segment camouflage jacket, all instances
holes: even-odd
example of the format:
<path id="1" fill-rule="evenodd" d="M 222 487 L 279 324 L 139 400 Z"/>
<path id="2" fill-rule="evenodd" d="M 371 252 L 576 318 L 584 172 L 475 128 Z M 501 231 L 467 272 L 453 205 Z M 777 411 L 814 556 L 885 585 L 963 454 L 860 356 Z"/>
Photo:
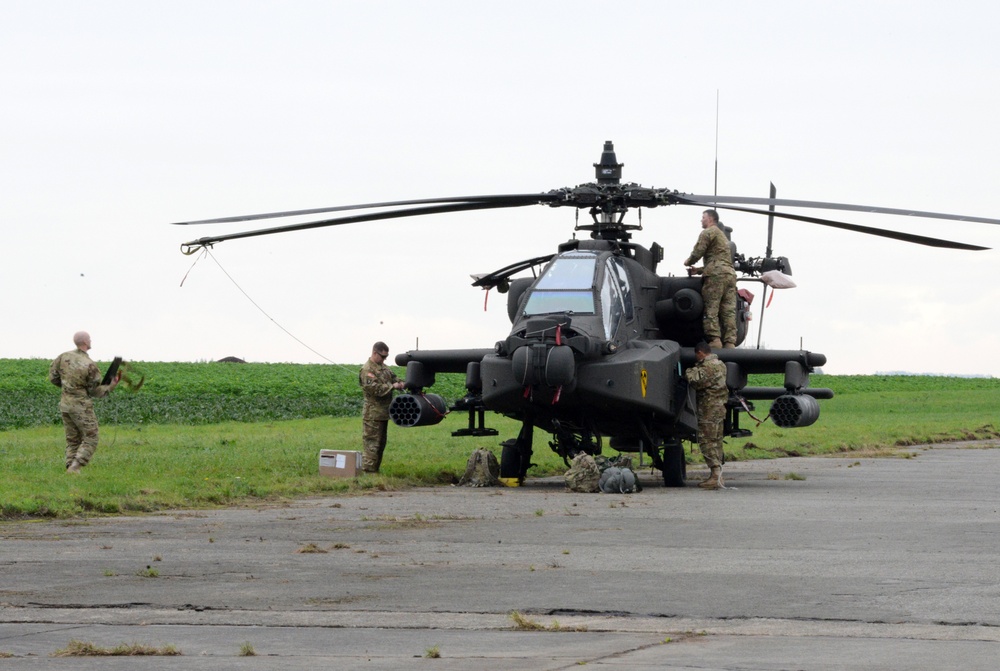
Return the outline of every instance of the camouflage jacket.
<path id="1" fill-rule="evenodd" d="M 49 381 L 63 390 L 59 406 L 62 413 L 72 408 L 93 407 L 92 399 L 106 396 L 110 390 L 110 385 L 101 385 L 102 376 L 96 365 L 85 351 L 78 349 L 60 354 L 52 363 L 49 370 Z"/>
<path id="2" fill-rule="evenodd" d="M 359 373 L 359 381 L 364 393 L 363 420 L 385 421 L 389 419 L 388 409 L 392 399 L 393 385 L 399 379 L 389 367 L 381 363 L 375 363 L 370 359 L 365 362 Z"/>
<path id="3" fill-rule="evenodd" d="M 699 417 L 704 412 L 712 410 L 718 413 L 723 411 L 723 407 L 728 399 L 729 393 L 726 382 L 727 372 L 725 364 L 714 353 L 708 355 L 705 359 L 685 371 L 685 377 L 689 383 L 696 391 Z"/>
<path id="4" fill-rule="evenodd" d="M 685 262 L 686 267 L 693 265 L 699 260 L 704 258 L 704 269 L 702 274 L 706 276 L 735 275 L 730 244 L 724 233 L 716 224 L 702 230 L 691 254 Z"/>

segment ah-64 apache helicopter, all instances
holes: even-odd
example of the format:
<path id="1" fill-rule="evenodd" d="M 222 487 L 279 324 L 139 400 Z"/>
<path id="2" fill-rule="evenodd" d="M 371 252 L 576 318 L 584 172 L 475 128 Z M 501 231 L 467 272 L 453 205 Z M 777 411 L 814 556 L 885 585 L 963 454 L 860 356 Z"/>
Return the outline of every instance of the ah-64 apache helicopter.
<path id="1" fill-rule="evenodd" d="M 683 486 L 686 471 L 682 440 L 696 440 L 697 424 L 693 394 L 689 394 L 682 371 L 695 363 L 693 345 L 703 339 L 701 277 L 659 276 L 656 271 L 664 249 L 654 242 L 649 248 L 630 242 L 632 231 L 641 229 L 641 209 L 639 223 L 625 222 L 629 209 L 681 205 L 739 211 L 829 226 L 914 243 L 953 249 L 983 250 L 978 246 L 773 210 L 776 206 L 848 210 L 1000 224 L 997 219 L 811 201 L 770 198 L 704 196 L 621 183 L 622 164 L 618 163 L 610 140 L 604 146 L 594 182 L 542 193 L 441 198 L 375 203 L 231 217 L 182 223 L 197 224 L 247 221 L 297 215 L 378 208 L 382 211 L 201 238 L 181 245 L 187 255 L 221 241 L 328 226 L 423 215 L 536 205 L 587 209 L 591 218 L 575 228 L 589 232 L 590 239 L 572 238 L 554 253 L 529 259 L 476 278 L 472 285 L 505 293 L 512 331 L 490 349 L 413 350 L 397 355 L 396 365 L 406 366 L 406 393 L 394 398 L 389 412 L 396 425 L 411 427 L 437 424 L 450 411 L 441 396 L 427 392 L 438 373 L 465 373 L 467 392 L 450 410 L 468 412 L 468 426 L 452 433 L 457 436 L 497 435 L 485 425 L 485 411 L 497 412 L 523 423 L 517 437 L 504 441 L 500 463 L 502 479 L 523 481 L 530 466 L 534 428 L 550 433 L 550 447 L 567 461 L 579 452 L 600 453 L 605 439 L 614 450 L 647 454 L 668 486 Z M 780 428 L 811 426 L 819 417 L 818 399 L 832 398 L 832 390 L 808 387 L 810 373 L 827 362 L 823 354 L 799 350 L 722 349 L 716 353 L 727 365 L 730 392 L 724 433 L 731 436 L 751 435 L 740 424 L 740 413 L 751 410 L 753 400 L 771 400 L 770 417 Z M 735 268 L 746 280 L 757 281 L 767 272 L 792 273 L 787 257 L 771 257 L 771 225 L 764 257 L 747 258 L 733 250 Z M 782 387 L 749 387 L 748 374 L 783 373 Z M 749 305 L 741 295 L 736 304 L 739 345 L 746 337 Z M 513 277 L 531 268 L 533 277 Z"/>

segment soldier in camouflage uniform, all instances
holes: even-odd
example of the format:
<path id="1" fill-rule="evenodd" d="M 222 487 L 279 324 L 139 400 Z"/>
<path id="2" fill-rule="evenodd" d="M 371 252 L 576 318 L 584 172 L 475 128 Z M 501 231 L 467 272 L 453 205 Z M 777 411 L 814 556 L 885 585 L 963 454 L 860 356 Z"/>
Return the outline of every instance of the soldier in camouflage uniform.
<path id="1" fill-rule="evenodd" d="M 120 379 L 120 373 L 107 385 L 101 385 L 102 375 L 87 353 L 92 346 L 89 334 L 81 331 L 75 334 L 73 339 L 76 349 L 61 354 L 51 363 L 48 380 L 62 389 L 59 407 L 65 428 L 66 442 L 65 460 L 67 472 L 76 473 L 90 461 L 98 446 L 99 430 L 92 399 L 106 396 L 116 387 Z"/>
<path id="2" fill-rule="evenodd" d="M 710 477 L 698 485 L 707 489 L 723 489 L 722 468 L 724 460 L 723 443 L 723 431 L 726 412 L 725 407 L 729 394 L 726 382 L 727 373 L 725 364 L 711 350 L 710 346 L 704 342 L 699 342 L 695 348 L 696 365 L 685 370 L 685 378 L 696 391 L 699 447 L 710 470 Z"/>
<path id="3" fill-rule="evenodd" d="M 736 277 L 729 241 L 719 225 L 718 215 L 715 210 L 706 210 L 701 218 L 702 231 L 691 254 L 685 262 L 689 275 L 702 274 L 704 278 L 702 285 L 704 338 L 713 347 L 735 348 L 737 338 L 736 315 Z M 705 262 L 703 268 L 694 268 L 693 264 L 703 257 Z"/>
<path id="4" fill-rule="evenodd" d="M 404 385 L 385 363 L 389 352 L 388 346 L 382 342 L 376 342 L 373 346 L 371 357 L 364 364 L 359 374 L 359 381 L 364 393 L 363 420 L 363 445 L 362 466 L 364 471 L 370 473 L 378 473 L 387 439 L 388 411 L 394 390 L 402 389 Z"/>

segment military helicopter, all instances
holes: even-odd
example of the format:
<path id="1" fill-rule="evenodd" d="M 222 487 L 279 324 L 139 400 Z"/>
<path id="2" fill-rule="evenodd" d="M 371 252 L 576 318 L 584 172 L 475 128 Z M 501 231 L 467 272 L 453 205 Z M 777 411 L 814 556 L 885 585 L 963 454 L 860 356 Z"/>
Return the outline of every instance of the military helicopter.
<path id="1" fill-rule="evenodd" d="M 684 486 L 686 468 L 682 441 L 697 439 L 696 403 L 682 372 L 695 363 L 693 346 L 703 338 L 701 278 L 657 275 L 664 248 L 655 242 L 647 248 L 631 241 L 633 231 L 641 229 L 641 209 L 681 204 L 769 216 L 767 253 L 761 257 L 745 257 L 731 244 L 735 268 L 747 281 L 759 281 L 769 273 L 792 274 L 788 258 L 771 256 L 771 230 L 774 216 L 935 247 L 978 251 L 985 247 L 774 210 L 776 206 L 869 212 L 998 224 L 997 219 L 813 201 L 766 198 L 695 195 L 621 182 L 622 170 L 611 141 L 605 141 L 594 182 L 539 193 L 476 196 L 383 202 L 180 222 L 184 225 L 236 222 L 376 208 L 384 210 L 201 238 L 180 245 L 187 255 L 223 241 L 314 228 L 432 214 L 540 205 L 586 209 L 590 218 L 575 224 L 575 231 L 588 231 L 589 239 L 570 238 L 553 253 L 534 257 L 476 277 L 472 285 L 506 294 L 511 331 L 491 348 L 450 350 L 414 350 L 396 355 L 395 364 L 405 367 L 406 392 L 393 398 L 389 415 L 399 427 L 436 425 L 450 412 L 467 413 L 468 426 L 453 432 L 454 436 L 495 436 L 498 432 L 484 425 L 487 410 L 521 421 L 519 435 L 502 442 L 501 478 L 511 484 L 523 482 L 531 465 L 535 428 L 552 435 L 548 446 L 567 461 L 579 453 L 600 454 L 606 442 L 615 451 L 645 454 L 662 473 L 665 486 Z M 753 400 L 771 400 L 770 419 L 781 428 L 806 427 L 819 419 L 819 400 L 832 398 L 833 390 L 809 387 L 809 375 L 827 362 L 824 354 L 803 350 L 736 349 L 717 350 L 727 369 L 730 392 L 725 423 L 726 436 L 748 436 L 750 431 L 740 426 L 740 414 L 753 411 Z M 466 395 L 450 404 L 430 390 L 437 374 L 465 374 Z M 742 294 L 736 302 L 738 345 L 746 338 L 750 304 Z M 783 373 L 782 387 L 747 387 L 749 374 Z M 638 209 L 638 222 L 625 222 L 631 209 Z M 531 269 L 531 277 L 514 277 Z"/>

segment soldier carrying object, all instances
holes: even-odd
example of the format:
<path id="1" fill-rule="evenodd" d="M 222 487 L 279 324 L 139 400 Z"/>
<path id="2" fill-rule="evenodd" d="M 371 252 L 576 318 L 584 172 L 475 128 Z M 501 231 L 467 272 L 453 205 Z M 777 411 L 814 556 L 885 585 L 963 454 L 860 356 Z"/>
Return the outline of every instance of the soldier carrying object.
<path id="1" fill-rule="evenodd" d="M 704 277 L 702 286 L 704 338 L 713 348 L 735 348 L 737 338 L 736 315 L 736 276 L 729 241 L 720 226 L 717 211 L 705 210 L 701 219 L 702 231 L 691 254 L 685 262 L 689 275 L 700 274 Z M 704 267 L 696 268 L 692 265 L 704 257 Z"/>
<path id="2" fill-rule="evenodd" d="M 387 441 L 388 411 L 394 390 L 402 389 L 405 385 L 385 363 L 389 353 L 389 347 L 380 341 L 373 344 L 372 353 L 359 372 L 359 381 L 364 393 L 363 418 L 363 444 L 362 467 L 366 473 L 378 473 Z"/>
<path id="3" fill-rule="evenodd" d="M 87 332 L 81 331 L 72 336 L 76 349 L 61 354 L 52 363 L 49 370 L 49 380 L 53 384 L 62 388 L 59 406 L 65 430 L 66 440 L 65 462 L 67 473 L 77 473 L 90 462 L 98 446 L 99 430 L 92 399 L 107 396 L 118 384 L 121 377 L 121 371 L 107 384 L 102 384 L 101 373 L 87 353 L 91 348 L 91 338 Z"/>
<path id="4" fill-rule="evenodd" d="M 710 469 L 710 476 L 698 485 L 707 489 L 723 489 L 722 467 L 724 462 L 723 439 L 725 408 L 729 393 L 726 383 L 726 366 L 711 350 L 710 346 L 702 340 L 695 347 L 696 365 L 686 370 L 684 374 L 689 383 L 696 391 L 699 447 L 706 463 Z"/>

